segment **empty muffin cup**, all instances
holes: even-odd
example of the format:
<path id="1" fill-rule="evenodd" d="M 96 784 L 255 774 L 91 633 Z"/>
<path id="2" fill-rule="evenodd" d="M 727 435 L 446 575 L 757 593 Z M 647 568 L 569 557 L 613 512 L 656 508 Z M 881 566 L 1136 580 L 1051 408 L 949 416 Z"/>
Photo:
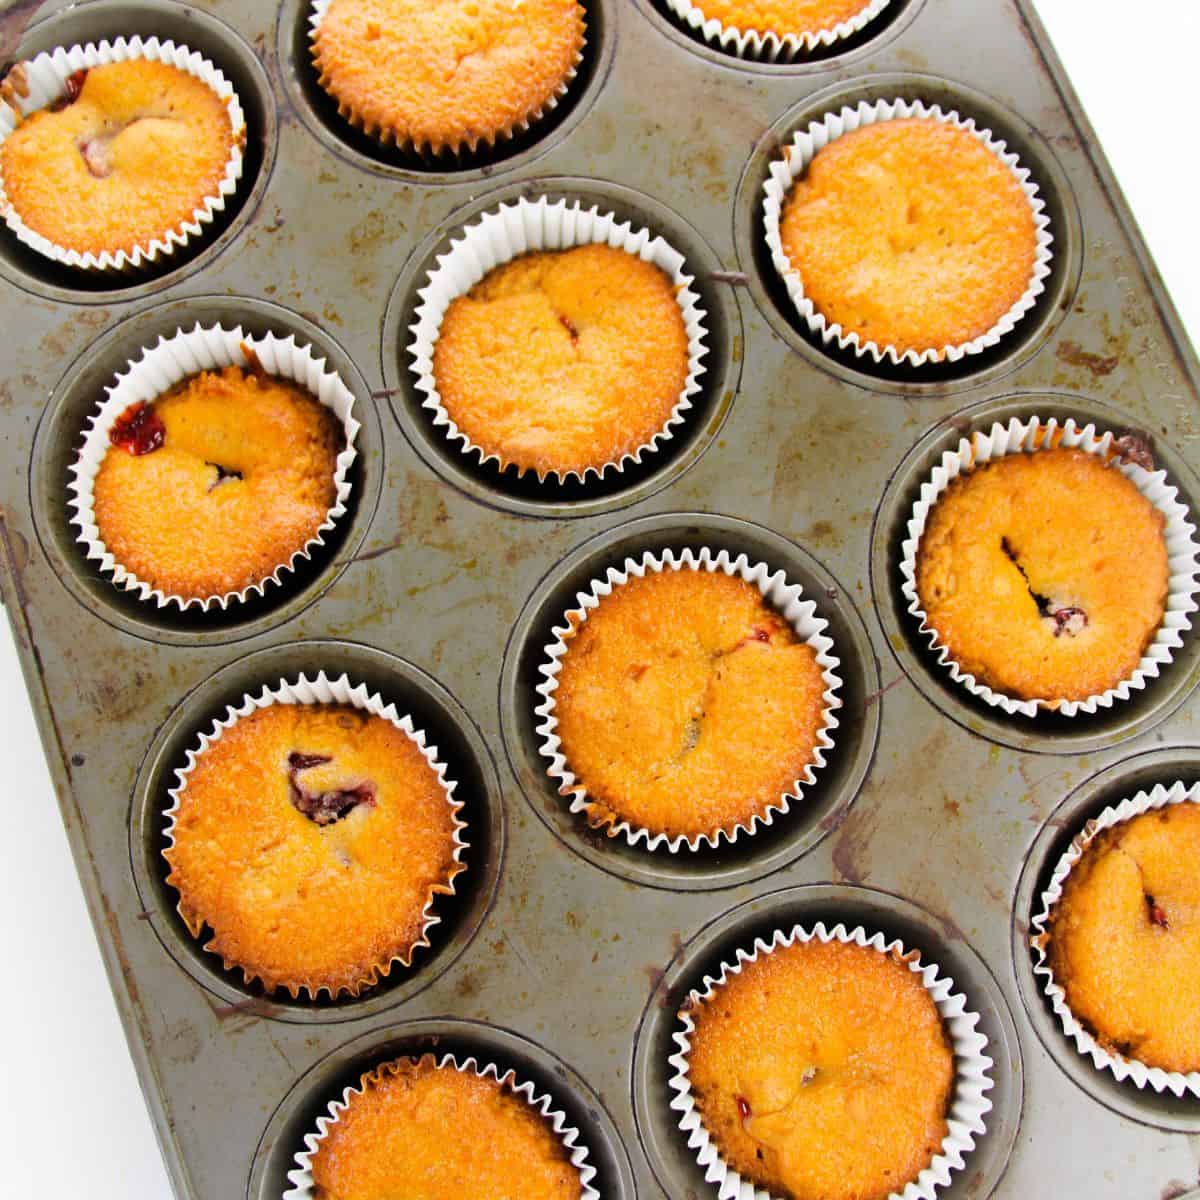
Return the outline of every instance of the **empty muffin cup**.
<path id="1" fill-rule="evenodd" d="M 247 130 L 243 109 L 232 86 L 218 68 L 199 53 L 169 41 L 137 36 L 46 51 L 13 67 L 0 85 L 0 212 L 12 233 L 23 243 L 52 260 L 80 270 L 123 272 L 159 265 L 204 233 L 237 190 L 243 171 L 243 159 Z M 60 245 L 27 224 L 5 187 L 3 164 L 5 144 L 26 118 L 37 112 L 67 107 L 77 99 L 89 71 L 97 67 L 139 60 L 169 65 L 201 81 L 225 104 L 230 124 L 230 151 L 224 171 L 212 193 L 201 198 L 188 218 L 131 248 L 96 252 Z M 99 137 L 80 147 L 80 154 L 92 174 L 103 174 L 112 169 L 106 158 L 109 143 Z M 169 170 L 170 164 L 156 163 L 157 168 Z"/>
<path id="2" fill-rule="evenodd" d="M 373 1088 L 405 1069 L 451 1070 L 495 1083 L 500 1089 L 524 1102 L 544 1124 L 548 1132 L 561 1146 L 563 1157 L 578 1174 L 580 1200 L 599 1200 L 600 1194 L 593 1182 L 597 1171 L 590 1161 L 587 1147 L 581 1142 L 578 1129 L 570 1125 L 565 1112 L 556 1108 L 550 1094 L 539 1094 L 532 1083 L 520 1081 L 513 1069 L 503 1071 L 493 1063 L 482 1063 L 471 1057 L 460 1061 L 448 1052 L 439 1058 L 428 1052 L 418 1059 L 408 1058 L 385 1063 L 362 1076 L 357 1086 L 345 1088 L 341 1098 L 331 1101 L 324 1115 L 317 1117 L 316 1129 L 305 1136 L 304 1149 L 295 1155 L 295 1167 L 287 1175 L 292 1186 L 284 1194 L 283 1200 L 314 1200 L 325 1193 L 318 1190 L 313 1165 L 324 1141 L 329 1137 L 352 1104 Z M 446 1129 L 444 1133 L 452 1138 L 454 1130 Z"/>
<path id="3" fill-rule="evenodd" d="M 898 939 L 889 942 L 882 933 L 870 934 L 861 926 L 850 929 L 840 923 L 830 928 L 820 922 L 809 928 L 798 925 L 787 931 L 778 928 L 769 939 L 758 937 L 749 949 L 740 949 L 688 994 L 678 1014 L 679 1027 L 673 1038 L 679 1050 L 668 1060 L 675 1072 L 668 1082 L 673 1093 L 669 1106 L 678 1116 L 678 1126 L 719 1200 L 770 1200 L 769 1192 L 738 1172 L 723 1158 L 718 1143 L 704 1123 L 691 1076 L 691 1058 L 697 1027 L 696 1010 L 748 967 L 783 949 L 805 943 L 852 945 L 873 951 L 909 969 L 928 993 L 940 1016 L 944 1037 L 953 1053 L 953 1082 L 944 1116 L 947 1131 L 933 1159 L 911 1180 L 898 1182 L 892 1194 L 905 1200 L 933 1200 L 940 1189 L 950 1185 L 952 1172 L 964 1169 L 967 1157 L 984 1131 L 992 1104 L 987 1094 L 993 1086 L 988 1040 L 979 1029 L 980 1017 L 968 1007 L 968 1000 L 934 963 L 925 963 L 917 950 L 908 951 Z M 809 1068 L 796 1079 L 797 1086 L 819 1083 L 819 1070 Z M 739 1097 L 738 1108 L 743 1129 L 754 1116 L 749 1103 Z"/>
<path id="4" fill-rule="evenodd" d="M 409 969 L 418 951 L 430 948 L 430 931 L 441 922 L 435 910 L 438 897 L 454 895 L 468 843 L 450 769 L 414 721 L 365 685 L 319 672 L 312 680 L 303 675 L 246 695 L 200 735 L 176 774 L 165 816 L 167 883 L 179 893 L 178 912 L 193 938 L 212 932 L 203 949 L 220 957 L 227 970 L 239 970 L 247 984 L 261 983 L 268 992 L 285 988 L 292 997 L 357 996 L 399 967 Z M 259 761 L 293 734 L 306 744 L 289 744 L 277 767 L 286 780 L 291 806 L 278 821 L 270 820 L 270 795 L 245 795 L 243 807 L 229 820 L 188 810 L 184 793 L 196 784 L 196 771 L 242 723 L 252 719 L 262 731 L 261 714 L 295 712 L 294 729 L 268 730 L 238 759 L 241 743 L 231 752 L 216 788 L 231 774 L 234 789 L 247 786 L 247 760 L 265 770 L 272 764 Z M 365 924 L 356 939 L 365 949 L 358 959 L 319 964 L 321 944 L 300 939 L 280 905 L 295 898 L 304 906 L 313 892 L 350 875 L 356 867 L 375 876 L 377 885 L 356 893 L 359 910 L 331 914 L 328 895 L 322 911 L 307 915 L 315 939 L 333 918 L 340 947 L 350 940 L 347 928 L 363 911 Z M 355 818 L 370 820 L 388 786 L 385 770 L 416 778 L 403 845 L 348 829 Z M 206 909 L 204 860 L 210 850 L 220 860 L 242 854 L 239 885 L 228 894 L 236 901 L 221 917 Z M 374 739 L 372 753 L 379 778 L 368 778 L 346 766 L 325 744 L 343 735 L 352 744 L 343 758 L 353 764 L 357 747 L 368 738 L 371 718 L 385 722 L 403 735 L 404 741 Z M 390 906 L 409 881 L 390 872 L 401 854 L 420 855 L 431 882 L 416 884 L 420 909 L 402 913 Z M 184 828 L 204 824 L 195 838 L 217 842 L 182 853 Z M 274 923 L 263 931 L 246 914 L 262 911 L 275 904 Z M 429 845 L 417 845 L 417 822 L 428 817 Z M 328 718 L 325 726 L 301 727 L 311 708 L 313 719 Z M 345 709 L 359 710 L 367 718 L 356 730 L 354 717 Z M 320 853 L 308 854 L 312 837 L 322 838 Z M 386 890 L 382 909 L 366 908 Z M 264 947 L 276 961 L 268 964 Z"/>
<path id="5" fill-rule="evenodd" d="M 982 701 L 1011 715 L 1033 717 L 1046 710 L 1068 717 L 1094 713 L 1129 698 L 1134 691 L 1145 689 L 1171 660 L 1198 607 L 1200 552 L 1188 511 L 1163 470 L 1155 469 L 1147 447 L 1139 439 L 1098 430 L 1091 424 L 1081 427 L 1071 418 L 1064 423 L 1034 416 L 1024 420 L 1016 417 L 961 439 L 954 450 L 946 451 L 921 490 L 908 522 L 899 568 L 908 612 L 952 679 Z M 1167 562 L 1167 593 L 1162 620 L 1133 672 L 1114 686 L 1084 699 L 1022 698 L 996 690 L 958 664 L 931 624 L 918 592 L 918 557 L 923 537 L 935 506 L 954 480 L 1002 457 L 1062 448 L 1094 455 L 1127 478 L 1161 515 Z M 1062 632 L 1071 634 L 1071 626 L 1064 623 Z"/>
<path id="6" fill-rule="evenodd" d="M 688 29 L 700 35 L 707 44 L 746 60 L 787 63 L 794 62 L 816 51 L 836 49 L 838 44 L 861 32 L 895 0 L 856 0 L 856 4 L 837 6 L 847 11 L 837 12 L 827 19 L 818 20 L 816 27 L 800 31 L 775 30 L 768 28 L 746 28 L 746 20 L 735 21 L 731 13 L 722 13 L 727 19 L 712 14 L 715 6 L 708 0 L 666 0 L 668 9 Z"/>
<path id="7" fill-rule="evenodd" d="M 245 334 L 241 327 L 197 326 L 159 340 L 115 378 L 83 433 L 83 444 L 70 470 L 68 516 L 88 560 L 112 578 L 113 584 L 160 608 L 173 604 L 184 611 L 194 606 L 204 611 L 222 609 L 266 593 L 268 585 L 281 585 L 301 561 L 310 559 L 347 509 L 352 486 L 348 475 L 357 455 L 355 440 L 360 426 L 353 414 L 353 394 L 343 381 L 310 346 L 269 333 L 260 337 Z M 135 574 L 105 542 L 96 518 L 96 478 L 113 444 L 141 437 L 143 444 L 132 446 L 132 453 L 151 453 L 165 441 L 165 433 L 153 414 L 153 405 L 176 386 L 207 372 L 218 372 L 231 367 L 293 384 L 329 410 L 340 426 L 341 447 L 333 460 L 332 501 L 319 523 L 295 548 L 246 587 L 202 596 L 177 594 Z M 237 475 L 217 464 L 214 487 Z"/>
<path id="8" fill-rule="evenodd" d="M 409 351 L 417 388 L 424 396 L 421 407 L 431 414 L 434 427 L 481 466 L 494 464 L 501 470 L 513 465 L 520 475 L 532 470 L 540 479 L 569 480 L 603 479 L 609 472 L 619 473 L 659 451 L 685 421 L 698 391 L 707 353 L 705 315 L 684 257 L 661 237 L 595 207 L 584 209 L 580 203 L 542 198 L 501 205 L 464 228 L 430 272 L 410 329 Z M 657 269 L 672 289 L 686 344 L 686 363 L 680 346 L 682 386 L 663 401 L 671 406 L 643 442 L 606 461 L 595 462 L 575 468 L 514 462 L 516 447 L 480 446 L 452 417 L 439 390 L 435 359 L 448 309 L 497 269 L 533 252 L 561 252 L 589 246 L 607 247 Z M 558 332 L 577 352 L 588 331 L 574 329 L 569 318 L 560 313 Z M 548 438 L 555 434 L 552 419 L 546 421 Z"/>
<path id="9" fill-rule="evenodd" d="M 1156 1092 L 1200 1098 L 1200 1071 L 1172 1071 L 1148 1064 L 1101 1043 L 1093 1030 L 1072 1012 L 1063 985 L 1055 976 L 1049 948 L 1055 911 L 1062 898 L 1069 875 L 1098 836 L 1147 813 L 1162 812 L 1175 805 L 1200 805 L 1200 784 L 1188 785 L 1178 780 L 1168 786 L 1159 784 L 1105 808 L 1098 816 L 1086 823 L 1057 863 L 1045 890 L 1041 893 L 1041 906 L 1031 922 L 1030 947 L 1035 957 L 1034 974 L 1041 980 L 1042 988 L 1065 1034 L 1098 1070 L 1110 1072 L 1117 1080 Z M 1148 919 L 1165 927 L 1168 918 L 1148 899 Z"/>
<path id="10" fill-rule="evenodd" d="M 665 848 L 671 853 L 719 847 L 724 840 L 731 844 L 785 818 L 793 806 L 802 803 L 805 789 L 814 785 L 833 743 L 841 700 L 840 660 L 816 604 L 804 596 L 802 588 L 765 564 L 705 547 L 699 550 L 647 552 L 638 559 L 629 558 L 578 593 L 575 606 L 564 614 L 543 654 L 535 709 L 539 748 L 549 774 L 574 813 L 582 814 L 591 826 L 649 851 Z M 759 621 L 776 622 L 778 630 L 757 623 L 734 647 L 717 652 L 710 665 L 710 685 L 713 666 L 750 642 L 772 643 L 776 632 L 787 635 L 789 644 L 809 647 L 820 693 L 809 761 L 767 805 L 755 804 L 756 812 L 703 831 L 674 833 L 651 829 L 622 815 L 600 797 L 590 795 L 586 782 L 578 777 L 561 737 L 559 694 L 565 656 L 599 605 L 632 582 L 689 570 L 744 581 L 761 596 Z M 686 755 L 700 743 L 705 713 L 692 714 L 686 728 L 691 735 L 679 754 Z M 639 684 L 649 667 L 633 665 L 628 674 L 633 686 Z M 703 703 L 728 704 L 706 693 Z M 660 618 L 669 623 L 672 614 L 664 611 Z M 730 717 L 736 727 L 737 714 Z"/>
<path id="11" fill-rule="evenodd" d="M 979 128 L 974 120 L 919 102 L 898 99 L 841 108 L 797 131 L 779 159 L 774 160 L 764 186 L 762 211 L 766 241 L 773 264 L 804 327 L 825 345 L 850 350 L 860 358 L 918 367 L 928 363 L 956 362 L 997 345 L 1037 303 L 1051 269 L 1053 239 L 1046 205 L 1028 169 L 988 130 Z M 960 343 L 919 348 L 881 344 L 826 317 L 806 292 L 804 281 L 784 248 L 781 224 L 789 193 L 806 175 L 817 154 L 843 136 L 872 125 L 907 119 L 934 121 L 968 132 L 1007 168 L 1028 203 L 1032 216 L 1034 243 L 1031 272 L 1022 294 L 986 331 Z"/>

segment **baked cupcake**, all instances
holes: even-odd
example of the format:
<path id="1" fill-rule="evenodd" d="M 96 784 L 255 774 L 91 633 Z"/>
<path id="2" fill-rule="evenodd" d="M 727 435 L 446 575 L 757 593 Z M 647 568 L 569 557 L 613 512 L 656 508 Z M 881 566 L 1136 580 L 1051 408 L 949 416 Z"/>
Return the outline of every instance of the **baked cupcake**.
<path id="1" fill-rule="evenodd" d="M 415 735 L 378 713 L 344 704 L 303 702 L 286 688 L 263 708 L 251 701 L 213 738 L 205 738 L 174 791 L 165 857 L 171 870 L 166 881 L 179 893 L 179 911 L 193 936 L 212 931 L 205 948 L 268 990 L 355 995 L 389 973 L 396 960 L 407 966 L 416 947 L 426 944 L 434 897 L 451 892 L 459 864 L 461 822 L 440 769 Z"/>
<path id="2" fill-rule="evenodd" d="M 1031 305 L 1045 273 L 1049 239 L 1027 175 L 972 131 L 939 114 L 867 120 L 840 136 L 825 125 L 820 140 L 797 139 L 780 171 L 767 184 L 768 241 L 795 303 L 828 340 L 835 332 L 844 344 L 922 361 L 939 360 L 1009 327 Z M 776 216 L 775 197 L 782 182 L 791 182 Z"/>
<path id="3" fill-rule="evenodd" d="M 306 547 L 326 520 L 337 497 L 335 473 L 346 435 L 334 412 L 292 381 L 233 366 L 188 377 L 152 402 L 134 402 L 110 427 L 108 448 L 94 478 L 94 517 L 100 539 L 119 564 L 143 582 L 168 595 L 192 601 L 235 593 L 262 582 Z"/>
<path id="4" fill-rule="evenodd" d="M 9 221 L 47 243 L 41 247 L 76 256 L 140 258 L 145 251 L 184 241 L 199 220 L 207 220 L 240 173 L 241 144 L 246 132 L 238 108 L 236 120 L 231 114 L 232 95 L 224 97 L 208 81 L 173 64 L 146 57 L 133 57 L 80 70 L 68 77 L 60 102 L 24 115 L 0 145 L 0 173 Z"/>
<path id="5" fill-rule="evenodd" d="M 543 754 L 552 747 L 571 783 L 560 790 L 575 793 L 590 824 L 611 833 L 630 830 L 697 845 L 702 838 L 712 845 L 781 811 L 822 760 L 819 747 L 828 746 L 828 682 L 818 654 L 745 577 L 686 565 L 628 575 L 592 607 L 571 614 L 556 673 L 543 669 L 553 682 L 543 686 Z"/>
<path id="6" fill-rule="evenodd" d="M 373 1200 L 387 1196 L 418 1196 L 423 1200 L 462 1200 L 469 1197 L 520 1197 L 524 1200 L 578 1200 L 585 1195 L 581 1173 L 559 1133 L 541 1107 L 519 1094 L 493 1076 L 466 1069 L 428 1054 L 418 1059 L 399 1059 L 362 1076 L 358 1089 L 349 1091 L 309 1157 L 313 1197 L 323 1200 Z"/>
<path id="7" fill-rule="evenodd" d="M 563 95 L 580 62 L 585 39 L 585 12 L 578 0 L 461 0 L 431 5 L 425 0 L 316 0 L 311 49 L 320 84 L 338 104 L 340 114 L 358 128 L 384 142 L 438 153 L 492 144 L 532 124 Z"/>
<path id="8" fill-rule="evenodd" d="M 1088 841 L 1066 878 L 1046 926 L 1046 952 L 1055 983 L 1062 989 L 1068 1009 L 1105 1051 L 1169 1072 L 1200 1073 L 1200 1008 L 1196 1001 L 1196 982 L 1200 977 L 1200 837 L 1200 803 L 1170 803 L 1108 827 Z"/>
<path id="9" fill-rule="evenodd" d="M 781 39 L 785 37 L 814 39 L 822 35 L 829 35 L 847 26 L 855 27 L 866 18 L 869 10 L 880 8 L 878 0 L 698 0 L 697 4 L 688 0 L 672 0 L 671 5 L 677 12 L 686 5 L 686 10 L 696 10 L 703 21 L 718 21 L 723 28 L 736 30 L 743 33 L 753 32 L 761 36 L 772 34 Z"/>
<path id="10" fill-rule="evenodd" d="M 723 980 L 685 1009 L 692 1028 L 685 1053 L 687 1079 L 698 1116 L 723 1163 L 753 1185 L 783 1200 L 880 1200 L 905 1191 L 942 1151 L 955 1079 L 955 1056 L 938 1008 L 923 979 L 900 955 L 848 941 L 810 940 L 774 946 L 724 974 Z"/>
<path id="11" fill-rule="evenodd" d="M 669 422 L 689 378 L 689 338 L 674 284 L 662 269 L 626 251 L 598 243 L 562 251 L 528 253 L 493 269 L 465 295 L 455 298 L 444 315 L 433 355 L 433 376 L 444 410 L 460 432 L 487 456 L 542 476 L 598 471 L 649 444 Z"/>
<path id="12" fill-rule="evenodd" d="M 1063 447 L 1005 454 L 955 478 L 937 500 L 927 518 L 916 555 L 916 592 L 926 625 L 959 669 L 1006 696 L 1051 703 L 1082 701 L 1108 691 L 1134 674 L 1163 619 L 1170 575 L 1162 514 L 1134 483 L 1100 455 Z"/>

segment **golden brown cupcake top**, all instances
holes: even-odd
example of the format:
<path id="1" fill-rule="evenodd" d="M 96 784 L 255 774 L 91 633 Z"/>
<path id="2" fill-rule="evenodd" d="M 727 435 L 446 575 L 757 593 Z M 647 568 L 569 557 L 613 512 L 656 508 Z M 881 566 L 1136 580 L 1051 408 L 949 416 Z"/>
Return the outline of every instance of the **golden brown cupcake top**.
<path id="1" fill-rule="evenodd" d="M 934 118 L 883 120 L 838 137 L 818 152 L 785 199 L 781 215 L 782 249 L 815 307 L 828 321 L 880 346 L 920 352 L 965 344 L 992 329 L 1020 299 L 1032 281 L 1037 247 L 1035 216 L 1013 172 L 970 132 Z"/>
<path id="2" fill-rule="evenodd" d="M 1200 1010 L 1196 991 L 1200 962 L 1200 803 L 1182 802 L 1151 811 L 1103 831 L 1089 843 L 1067 877 L 1049 926 L 1049 959 L 1056 982 L 1063 988 L 1070 1011 L 1108 1051 L 1169 1071 L 1200 1072 Z"/>
<path id="3" fill-rule="evenodd" d="M 180 229 L 208 199 L 217 196 L 233 150 L 234 135 L 227 103 L 201 80 L 169 64 L 143 59 L 133 59 L 92 68 L 73 77 L 75 97 L 60 107 L 37 110 L 22 120 L 0 148 L 0 170 L 7 196 L 24 224 L 57 246 L 82 253 L 131 252 Z"/>
<path id="4" fill-rule="evenodd" d="M 646 444 L 666 425 L 686 383 L 689 367 L 688 335 L 673 283 L 662 270 L 625 251 L 604 245 L 588 245 L 561 252 L 533 252 L 492 270 L 468 294 L 453 301 L 443 319 L 433 358 L 433 372 L 444 408 L 471 442 L 508 464 L 543 475 L 601 468 Z"/>
<path id="5" fill-rule="evenodd" d="M 1105 692 L 1133 674 L 1163 618 L 1169 575 L 1163 516 L 1133 483 L 1101 457 L 1075 449 L 1054 448 L 1003 456 L 953 480 L 931 511 L 917 554 L 918 594 L 928 622 L 960 668 L 1000 692 L 1023 699 L 1080 700 Z"/>
<path id="6" fill-rule="evenodd" d="M 344 442 L 344 430 L 333 412 L 294 383 L 232 367 L 188 378 L 149 405 L 133 405 L 118 421 L 94 481 L 94 510 L 101 540 L 120 564 L 140 579 L 170 595 L 200 599 L 236 592 L 266 579 L 314 537 L 336 499 L 335 466 Z M 148 429 L 160 436 L 147 440 Z"/>
<path id="7" fill-rule="evenodd" d="M 523 1200 L 579 1200 L 583 1190 L 580 1175 L 548 1121 L 521 1097 L 493 1079 L 437 1064 L 430 1054 L 418 1060 L 402 1059 L 361 1077 L 362 1093 L 352 1093 L 348 1107 L 329 1128 L 311 1159 L 317 1200 L 383 1200 L 394 1196 L 425 1200 L 488 1200 L 509 1196 Z"/>
<path id="8" fill-rule="evenodd" d="M 724 26 L 748 32 L 802 35 L 834 29 L 862 13 L 870 4 L 872 0 L 692 0 L 707 20 L 716 19 Z"/>
<path id="9" fill-rule="evenodd" d="M 696 1026 L 688 1059 L 691 1084 L 701 1118 L 724 1161 L 741 1175 L 783 1200 L 879 1200 L 901 1191 L 936 1157 L 949 1130 L 946 1119 L 954 1080 L 953 1053 L 935 1003 L 917 975 L 895 956 L 852 944 L 809 941 L 777 949 L 747 964 L 691 1011 Z"/>
<path id="10" fill-rule="evenodd" d="M 585 36 L 585 12 L 578 0 L 416 0 L 332 0 L 314 35 L 313 54 L 321 85 L 334 97 L 344 118 L 386 141 L 440 150 L 487 144 L 535 119 L 559 92 L 580 59 Z"/>
<path id="11" fill-rule="evenodd" d="M 823 725 L 825 683 L 816 656 L 752 584 L 724 573 L 684 567 L 632 578 L 601 600 L 568 640 L 554 697 L 561 751 L 589 800 L 588 818 L 597 826 L 627 820 L 632 827 L 673 836 L 699 837 L 748 825 L 791 791 L 815 757 L 818 735 Z"/>
<path id="12" fill-rule="evenodd" d="M 456 821 L 445 789 L 415 742 L 390 721 L 352 707 L 328 704 L 274 704 L 243 717 L 199 755 L 181 790 L 172 846 L 164 852 L 171 869 L 167 881 L 180 893 L 180 912 L 195 937 L 207 926 L 213 933 L 206 947 L 268 988 L 356 993 L 390 970 L 393 958 L 407 962 L 424 929 L 426 904 L 448 887 L 462 867 L 454 861 Z"/>

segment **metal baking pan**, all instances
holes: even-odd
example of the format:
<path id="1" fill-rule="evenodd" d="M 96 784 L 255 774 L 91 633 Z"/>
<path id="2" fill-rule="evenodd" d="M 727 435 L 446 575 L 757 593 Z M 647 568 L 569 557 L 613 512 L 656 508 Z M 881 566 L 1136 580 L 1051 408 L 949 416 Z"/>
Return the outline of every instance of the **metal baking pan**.
<path id="1" fill-rule="evenodd" d="M 968 428 L 1008 413 L 1072 414 L 1146 432 L 1193 508 L 1200 502 L 1197 363 L 1085 118 L 1027 1 L 901 0 L 841 54 L 792 67 L 739 63 L 691 39 L 655 0 L 589 0 L 589 61 L 555 118 L 496 158 L 449 171 L 381 152 L 340 125 L 305 62 L 305 0 L 188 7 L 173 0 L 97 0 L 43 6 L 17 53 L 123 34 L 160 34 L 205 51 L 236 84 L 251 125 L 245 181 L 227 218 L 167 275 L 100 282 L 52 268 L 0 231 L 2 586 L 84 889 L 174 1187 L 181 1198 L 278 1198 L 301 1135 L 333 1093 L 370 1061 L 435 1043 L 508 1063 L 549 1090 L 579 1125 L 611 1200 L 710 1194 L 669 1117 L 666 1058 L 675 1007 L 704 969 L 769 925 L 822 918 L 860 921 L 901 937 L 946 968 L 980 1011 L 997 1060 L 990 1127 L 944 1197 L 1152 1198 L 1196 1176 L 1200 1106 L 1132 1090 L 1092 1071 L 1056 1028 L 1033 983 L 1025 936 L 1033 898 L 1063 839 L 1107 800 L 1152 781 L 1200 774 L 1200 735 L 1189 696 L 1200 672 L 1200 637 L 1140 696 L 1092 719 L 1007 719 L 972 702 L 924 652 L 900 603 L 896 548 L 907 505 L 934 455 Z M 184 933 L 159 859 L 166 780 L 198 728 L 248 687 L 317 668 L 345 670 L 410 710 L 454 765 L 473 833 L 468 872 L 425 958 L 354 1003 L 280 1003 L 244 987 Z M 715 853 L 653 855 L 592 834 L 568 814 L 543 773 L 531 731 L 536 648 L 577 584 L 633 549 L 665 545 L 736 546 L 783 567 L 817 599 L 836 637 L 846 685 L 837 747 L 805 806 L 771 831 Z M 574 196 L 650 225 L 687 255 L 709 316 L 711 355 L 696 413 L 670 450 L 607 488 L 548 489 L 470 468 L 424 418 L 405 362 L 404 333 L 424 270 L 462 221 L 508 197 Z M 355 392 L 362 429 L 352 512 L 314 564 L 268 599 L 205 618 L 141 606 L 88 568 L 66 525 L 65 476 L 83 417 L 110 375 L 161 332 L 215 319 L 299 335 L 321 348 Z M 757 196 L 771 156 L 793 126 L 835 104 L 885 95 L 919 96 L 976 117 L 1018 150 L 1048 200 L 1056 241 L 1055 267 L 1040 305 L 994 352 L 955 367 L 873 373 L 821 350 L 795 327 L 761 248 Z"/>

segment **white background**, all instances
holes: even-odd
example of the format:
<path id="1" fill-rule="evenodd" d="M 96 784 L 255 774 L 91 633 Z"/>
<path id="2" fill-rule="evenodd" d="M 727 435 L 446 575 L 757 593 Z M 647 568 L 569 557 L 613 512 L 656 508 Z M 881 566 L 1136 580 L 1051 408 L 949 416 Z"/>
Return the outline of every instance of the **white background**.
<path id="1" fill-rule="evenodd" d="M 4 1166 L 0 1188 L 7 1197 L 87 1196 L 89 1200 L 167 1200 L 170 1193 L 96 948 L 5 622 L 0 637 L 0 756 L 7 778 L 0 849 L 0 946 L 6 966 L 6 986 L 0 989 L 0 1074 L 0 1161 Z M 1197 219 L 1200 170 L 1193 114 L 1200 29 L 1199 0 L 1039 0 L 1038 6 L 1194 340 L 1200 341 L 1200 223 Z M 1001 0 L 958 0 L 963 4 L 995 4 Z M 1184 120 L 1160 119 L 1177 112 Z"/>

